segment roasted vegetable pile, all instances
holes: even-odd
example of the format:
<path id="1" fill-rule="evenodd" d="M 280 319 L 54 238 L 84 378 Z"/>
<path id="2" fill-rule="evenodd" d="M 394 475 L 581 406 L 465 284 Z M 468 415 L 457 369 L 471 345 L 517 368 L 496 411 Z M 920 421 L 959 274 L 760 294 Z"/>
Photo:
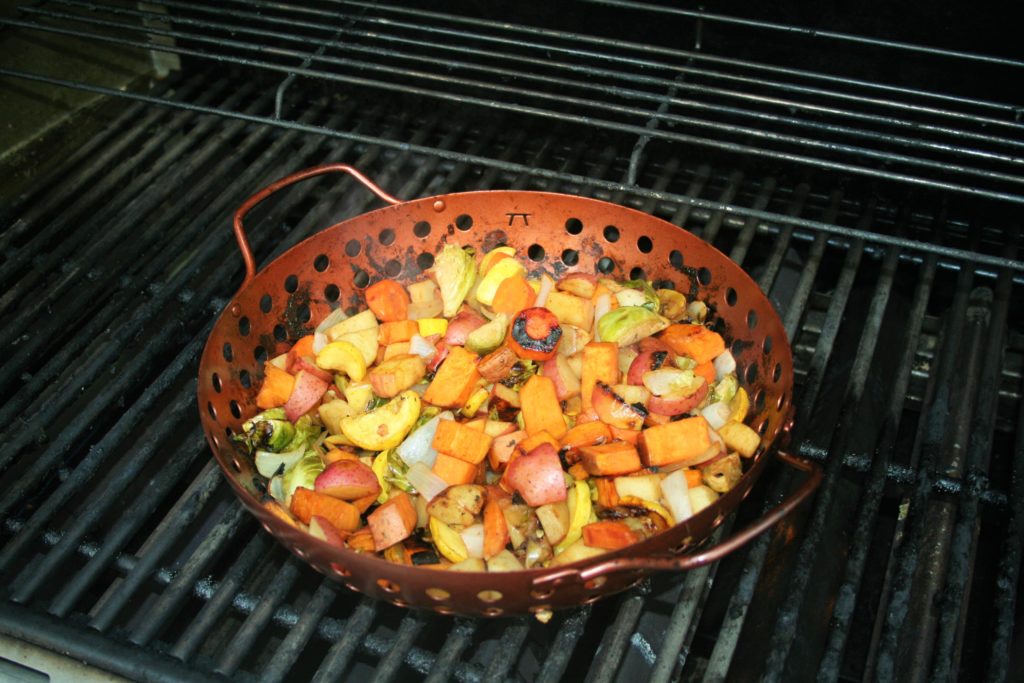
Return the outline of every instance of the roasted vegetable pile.
<path id="1" fill-rule="evenodd" d="M 258 472 L 268 479 L 266 507 L 280 517 L 326 542 L 401 563 L 473 571 L 508 571 L 567 563 L 634 544 L 695 514 L 735 484 L 743 472 L 742 458 L 753 456 L 761 444 L 759 434 L 743 423 L 750 406 L 724 339 L 705 325 L 706 305 L 645 281 L 618 281 L 576 272 L 556 282 L 546 275 L 531 279 L 512 248 L 502 246 L 478 257 L 466 248 L 445 245 L 426 278 L 406 285 L 381 279 L 364 290 L 367 309 L 349 317 L 337 309 L 288 351 L 267 363 L 256 403 L 263 412 L 245 422 L 236 442 L 253 456 Z"/>

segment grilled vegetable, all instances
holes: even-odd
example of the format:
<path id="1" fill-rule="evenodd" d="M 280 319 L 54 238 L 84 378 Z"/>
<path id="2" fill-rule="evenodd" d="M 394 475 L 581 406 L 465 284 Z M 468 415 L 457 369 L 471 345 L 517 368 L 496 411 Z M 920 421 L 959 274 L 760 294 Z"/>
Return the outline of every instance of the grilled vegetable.
<path id="1" fill-rule="evenodd" d="M 474 285 L 477 273 L 476 263 L 471 252 L 454 244 L 446 244 L 435 258 L 431 273 L 438 286 L 443 304 L 443 315 L 447 318 L 454 316 Z"/>
<path id="2" fill-rule="evenodd" d="M 743 423 L 751 404 L 736 376 L 736 362 L 721 336 L 701 324 L 709 309 L 701 303 L 643 280 L 623 281 L 583 273 L 531 281 L 510 246 L 490 251 L 477 268 L 472 252 L 450 244 L 437 257 L 429 279 L 404 285 L 388 279 L 366 289 L 368 309 L 348 317 L 337 309 L 289 351 L 268 362 L 257 400 L 269 408 L 244 423 L 235 441 L 254 455 L 258 472 L 268 478 L 271 512 L 328 543 L 403 564 L 443 566 L 453 571 L 508 571 L 560 565 L 626 547 L 692 516 L 737 484 L 747 458 L 760 448 L 760 435 Z"/>
<path id="3" fill-rule="evenodd" d="M 636 342 L 643 338 L 656 334 L 669 326 L 669 321 L 648 308 L 641 306 L 621 306 L 601 317 L 597 324 L 598 333 L 602 342 L 612 342 L 624 347 Z"/>
<path id="4" fill-rule="evenodd" d="M 546 360 L 555 354 L 562 332 L 558 320 L 553 313 L 545 308 L 535 307 L 520 311 L 513 319 L 509 336 L 509 345 L 519 358 L 530 360 Z"/>
<path id="5" fill-rule="evenodd" d="M 409 432 L 415 423 L 420 411 L 421 403 L 419 395 L 411 391 L 405 391 L 384 405 L 368 413 L 343 419 L 341 423 L 342 433 L 359 447 L 374 451 L 379 451 L 398 446 Z"/>

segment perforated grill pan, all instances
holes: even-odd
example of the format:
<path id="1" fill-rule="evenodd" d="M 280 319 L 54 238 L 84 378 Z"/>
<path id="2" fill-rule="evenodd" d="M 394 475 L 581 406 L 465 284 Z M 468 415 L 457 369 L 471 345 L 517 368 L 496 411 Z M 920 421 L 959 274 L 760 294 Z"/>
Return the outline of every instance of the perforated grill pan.
<path id="1" fill-rule="evenodd" d="M 780 318 L 756 284 L 720 251 L 676 226 L 635 210 L 601 201 L 560 194 L 523 191 L 489 191 L 452 194 L 404 202 L 391 197 L 355 169 L 339 164 L 307 169 L 276 182 L 251 197 L 236 212 L 234 228 L 246 265 L 246 279 L 213 328 L 199 365 L 198 398 L 202 424 L 212 451 L 238 497 L 269 533 L 315 569 L 357 591 L 397 604 L 451 614 L 482 616 L 535 613 L 587 603 L 628 588 L 653 571 L 681 571 L 715 561 L 774 525 L 813 493 L 822 476 L 818 466 L 780 451 L 775 444 L 791 426 L 793 379 L 791 351 Z M 507 243 L 529 259 L 528 268 L 558 276 L 570 272 L 601 273 L 620 279 L 640 277 L 671 282 L 677 290 L 708 303 L 714 327 L 730 341 L 740 379 L 751 397 L 750 425 L 762 433 L 762 446 L 735 487 L 697 515 L 652 538 L 618 551 L 567 566 L 507 573 L 463 573 L 400 565 L 326 544 L 276 518 L 261 506 L 262 486 L 251 458 L 237 449 L 230 438 L 245 420 L 259 411 L 254 402 L 266 360 L 285 350 L 336 307 L 362 307 L 361 289 L 384 276 L 406 281 L 417 279 L 446 242 L 485 250 Z M 333 225 L 289 250 L 258 273 L 241 221 L 248 211 L 266 197 L 299 180 L 327 173 L 347 173 L 387 203 L 387 207 Z M 808 474 L 783 503 L 748 527 L 711 548 L 702 543 L 744 500 L 772 455 Z"/>

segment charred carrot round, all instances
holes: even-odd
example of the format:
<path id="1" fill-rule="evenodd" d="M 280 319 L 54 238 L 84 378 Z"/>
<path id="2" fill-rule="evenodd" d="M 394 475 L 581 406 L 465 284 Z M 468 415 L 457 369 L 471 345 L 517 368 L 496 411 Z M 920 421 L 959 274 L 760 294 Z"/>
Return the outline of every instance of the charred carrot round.
<path id="1" fill-rule="evenodd" d="M 528 360 L 545 360 L 552 357 L 555 353 L 562 334 L 557 317 L 547 309 L 539 307 L 523 309 L 513 319 L 509 341 L 510 348 L 521 358 Z"/>

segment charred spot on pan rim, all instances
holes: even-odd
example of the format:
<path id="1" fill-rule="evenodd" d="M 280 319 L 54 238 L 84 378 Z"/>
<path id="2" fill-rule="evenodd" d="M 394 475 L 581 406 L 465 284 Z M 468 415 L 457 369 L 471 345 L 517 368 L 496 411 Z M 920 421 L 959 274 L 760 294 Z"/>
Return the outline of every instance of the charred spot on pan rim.
<path id="1" fill-rule="evenodd" d="M 481 243 L 481 249 L 484 254 L 498 247 L 506 246 L 508 242 L 508 234 L 503 230 L 498 229 L 487 232 Z"/>
<path id="2" fill-rule="evenodd" d="M 309 321 L 301 321 L 301 312 L 304 307 L 308 311 L 312 299 L 311 294 L 312 283 L 308 281 L 302 281 L 296 291 L 288 297 L 283 317 L 283 321 L 288 332 L 289 338 L 298 339 L 311 333 L 314 328 L 308 325 Z M 276 343 L 266 347 L 264 348 L 276 348 Z"/>

